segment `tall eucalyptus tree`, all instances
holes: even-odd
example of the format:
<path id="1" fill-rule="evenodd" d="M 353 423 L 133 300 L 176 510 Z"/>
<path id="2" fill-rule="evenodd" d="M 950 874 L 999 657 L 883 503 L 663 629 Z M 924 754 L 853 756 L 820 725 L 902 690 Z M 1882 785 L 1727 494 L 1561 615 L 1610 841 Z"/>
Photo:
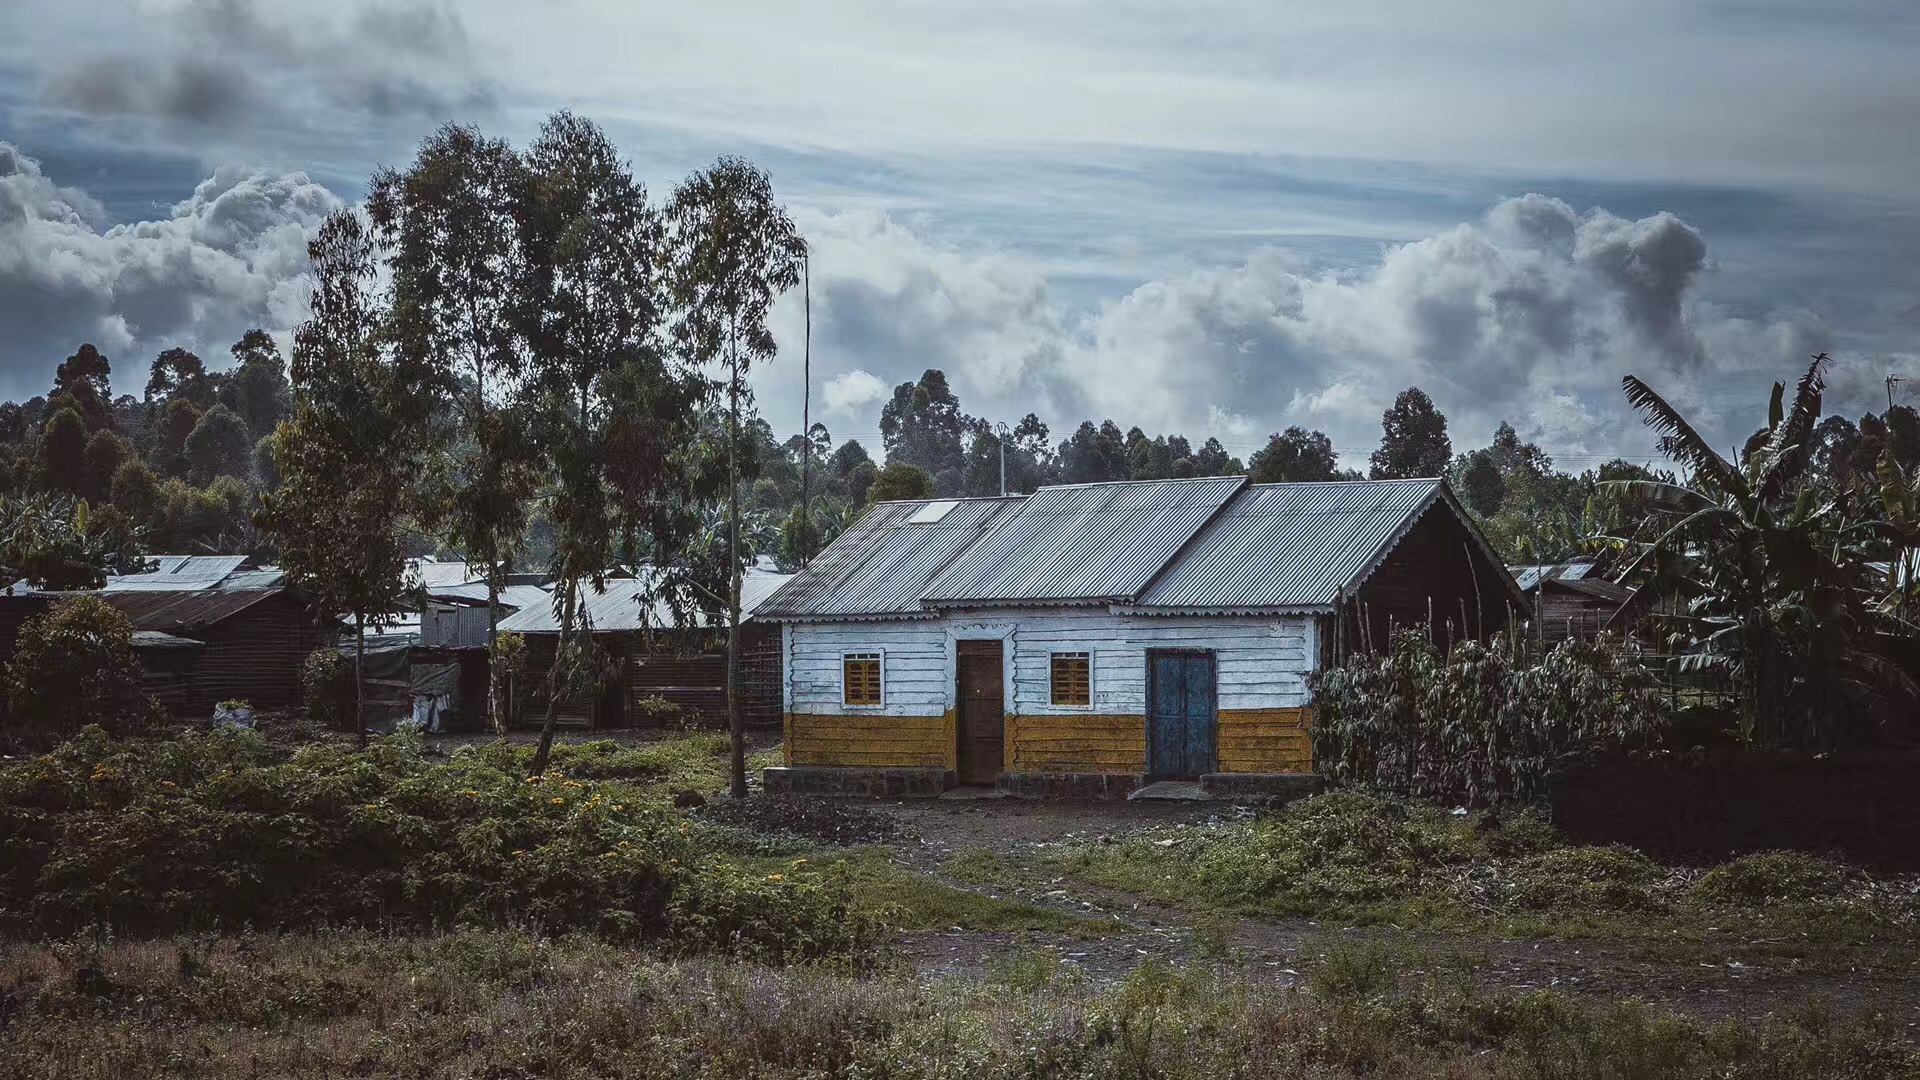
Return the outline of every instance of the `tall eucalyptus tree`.
<path id="1" fill-rule="evenodd" d="M 676 191 L 666 211 L 672 230 L 670 285 L 675 306 L 674 341 L 689 364 L 722 369 L 727 411 L 728 510 L 727 525 L 727 679 L 732 791 L 736 798 L 746 797 L 744 718 L 740 700 L 742 685 L 739 654 L 740 593 L 743 564 L 740 541 L 741 501 L 739 488 L 740 424 L 743 405 L 752 398 L 746 379 L 753 365 L 771 360 L 777 349 L 767 322 L 776 297 L 797 284 L 807 246 L 782 206 L 775 201 L 767 175 L 745 160 L 724 156 L 712 167 L 689 178 Z"/>

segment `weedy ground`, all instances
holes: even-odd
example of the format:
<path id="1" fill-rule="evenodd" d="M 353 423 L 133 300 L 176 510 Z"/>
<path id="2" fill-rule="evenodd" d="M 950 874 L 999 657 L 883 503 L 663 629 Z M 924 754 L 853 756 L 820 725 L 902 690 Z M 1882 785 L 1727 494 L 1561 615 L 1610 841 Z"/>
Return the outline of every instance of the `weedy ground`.
<path id="1" fill-rule="evenodd" d="M 528 778 L 528 746 L 386 739 L 364 754 L 333 742 L 225 734 L 133 743 L 88 736 L 49 757 L 0 761 L 0 1077 L 174 1075 L 570 1077 L 650 1072 L 689 1076 L 1253 1076 L 1875 1077 L 1919 1074 L 1920 972 L 1914 884 L 1797 853 L 1762 853 L 1707 869 L 1661 866 L 1628 849 L 1568 847 L 1531 816 L 1458 815 L 1428 806 L 1341 792 L 1255 816 L 1225 808 L 1066 803 L 724 799 L 727 740 L 715 734 L 562 744 L 547 775 Z"/>

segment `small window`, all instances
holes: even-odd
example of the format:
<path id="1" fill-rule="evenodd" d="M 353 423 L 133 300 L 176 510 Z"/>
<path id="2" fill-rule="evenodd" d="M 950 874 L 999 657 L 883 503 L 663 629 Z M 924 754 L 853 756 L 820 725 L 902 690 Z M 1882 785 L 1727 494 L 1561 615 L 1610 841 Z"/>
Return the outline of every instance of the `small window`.
<path id="1" fill-rule="evenodd" d="M 1091 706 L 1091 654 L 1087 652 L 1056 652 L 1051 655 L 1051 704 L 1058 706 Z"/>
<path id="2" fill-rule="evenodd" d="M 879 652 L 846 653 L 843 658 L 843 703 L 847 705 L 864 706 L 878 706 L 882 704 L 882 658 Z"/>

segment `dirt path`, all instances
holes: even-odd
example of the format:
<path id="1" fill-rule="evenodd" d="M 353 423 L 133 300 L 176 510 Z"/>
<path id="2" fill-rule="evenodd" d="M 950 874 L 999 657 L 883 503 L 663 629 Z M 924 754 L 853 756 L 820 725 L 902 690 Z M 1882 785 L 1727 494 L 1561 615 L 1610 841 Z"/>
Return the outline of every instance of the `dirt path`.
<path id="1" fill-rule="evenodd" d="M 1305 920 L 1196 918 L 1187 912 L 1067 879 L 1034 878 L 1009 888 L 984 887 L 954 880 L 942 869 L 950 856 L 964 849 L 983 849 L 1022 865 L 1060 843 L 1238 816 L 1242 812 L 1220 804 L 941 799 L 868 804 L 896 819 L 904 834 L 892 846 L 902 861 L 951 885 L 1121 924 L 1123 932 L 1104 935 L 1020 934 L 950 931 L 903 934 L 898 945 L 906 961 L 929 973 L 985 978 L 1040 959 L 1103 981 L 1121 978 L 1145 961 L 1207 965 L 1284 985 L 1297 983 L 1337 936 L 1382 938 L 1406 962 L 1402 978 L 1419 979 L 1426 964 L 1468 963 L 1482 986 L 1517 992 L 1546 988 L 1607 996 L 1627 995 L 1706 1017 L 1792 1012 L 1819 1001 L 1845 1014 L 1877 1012 L 1920 1032 L 1920 959 L 1913 951 L 1839 946 L 1797 949 L 1789 942 L 1748 941 L 1730 934 L 1666 945 L 1655 938 L 1503 938 L 1494 936 L 1409 933 L 1387 928 L 1357 929 Z"/>

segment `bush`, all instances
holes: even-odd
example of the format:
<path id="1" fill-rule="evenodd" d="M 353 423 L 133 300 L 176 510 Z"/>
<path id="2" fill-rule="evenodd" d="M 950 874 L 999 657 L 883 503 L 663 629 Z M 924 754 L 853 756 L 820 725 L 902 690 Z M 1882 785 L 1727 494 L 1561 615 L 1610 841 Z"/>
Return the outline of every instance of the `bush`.
<path id="1" fill-rule="evenodd" d="M 289 750 L 244 730 L 215 731 L 152 744 L 117 741 L 95 727 L 51 754 L 0 768 L 0 928 L 62 932 L 92 924 L 140 934 L 247 925 L 280 928 L 333 924 L 439 927 L 471 923 L 529 925 L 552 931 L 578 929 L 687 949 L 721 949 L 774 958 L 848 952 L 865 947 L 877 929 L 847 903 L 846 889 L 817 873 L 758 875 L 714 856 L 718 843 L 705 829 L 628 784 L 575 778 L 560 771 L 528 778 L 521 756 L 496 746 L 431 761 L 413 739 L 389 738 L 362 752 L 326 743 Z"/>
<path id="2" fill-rule="evenodd" d="M 1702 902 L 1744 907 L 1762 907 L 1779 904 L 1813 904 L 1838 900 L 1855 875 L 1844 865 L 1796 851 L 1769 851 L 1740 857 L 1706 872 L 1690 889 L 1691 898 Z"/>
<path id="3" fill-rule="evenodd" d="M 29 747 L 51 746 L 92 724 L 118 736 L 142 731 L 155 715 L 156 705 L 142 690 L 142 670 L 132 649 L 133 626 L 124 614 L 96 596 L 78 596 L 60 601 L 48 611 L 23 623 L 13 661 L 7 670 L 8 723 L 12 740 Z"/>
<path id="4" fill-rule="evenodd" d="M 1420 894 L 1426 872 L 1471 856 L 1470 833 L 1453 827 L 1434 809 L 1358 792 L 1337 792 L 1297 802 L 1236 832 L 1223 831 L 1193 858 L 1192 885 L 1223 903 L 1292 915 L 1363 914 L 1369 906 L 1398 902 Z"/>
<path id="5" fill-rule="evenodd" d="M 1666 874 L 1660 866 L 1638 851 L 1614 844 L 1610 846 L 1560 848 L 1525 858 L 1513 867 L 1509 899 L 1514 906 L 1533 911 L 1584 912 L 1626 912 L 1650 910 L 1659 906 L 1658 888 Z"/>
<path id="6" fill-rule="evenodd" d="M 335 647 L 323 645 L 309 654 L 302 666 L 303 699 L 311 720 L 333 730 L 347 729 L 355 710 L 354 698 L 355 690 L 351 666 Z"/>
<path id="7" fill-rule="evenodd" d="M 1317 769 L 1337 784 L 1373 787 L 1401 794 L 1475 805 L 1503 801 L 1542 803 L 1559 771 L 1583 756 L 1622 747 L 1641 747 L 1656 741 L 1666 724 L 1666 706 L 1648 675 L 1606 637 L 1594 642 L 1564 641 L 1532 664 L 1527 662 L 1525 641 L 1511 635 L 1486 644 L 1466 639 L 1442 655 L 1420 629 L 1396 632 L 1384 654 L 1360 656 L 1309 677 L 1318 705 L 1312 732 Z"/>

